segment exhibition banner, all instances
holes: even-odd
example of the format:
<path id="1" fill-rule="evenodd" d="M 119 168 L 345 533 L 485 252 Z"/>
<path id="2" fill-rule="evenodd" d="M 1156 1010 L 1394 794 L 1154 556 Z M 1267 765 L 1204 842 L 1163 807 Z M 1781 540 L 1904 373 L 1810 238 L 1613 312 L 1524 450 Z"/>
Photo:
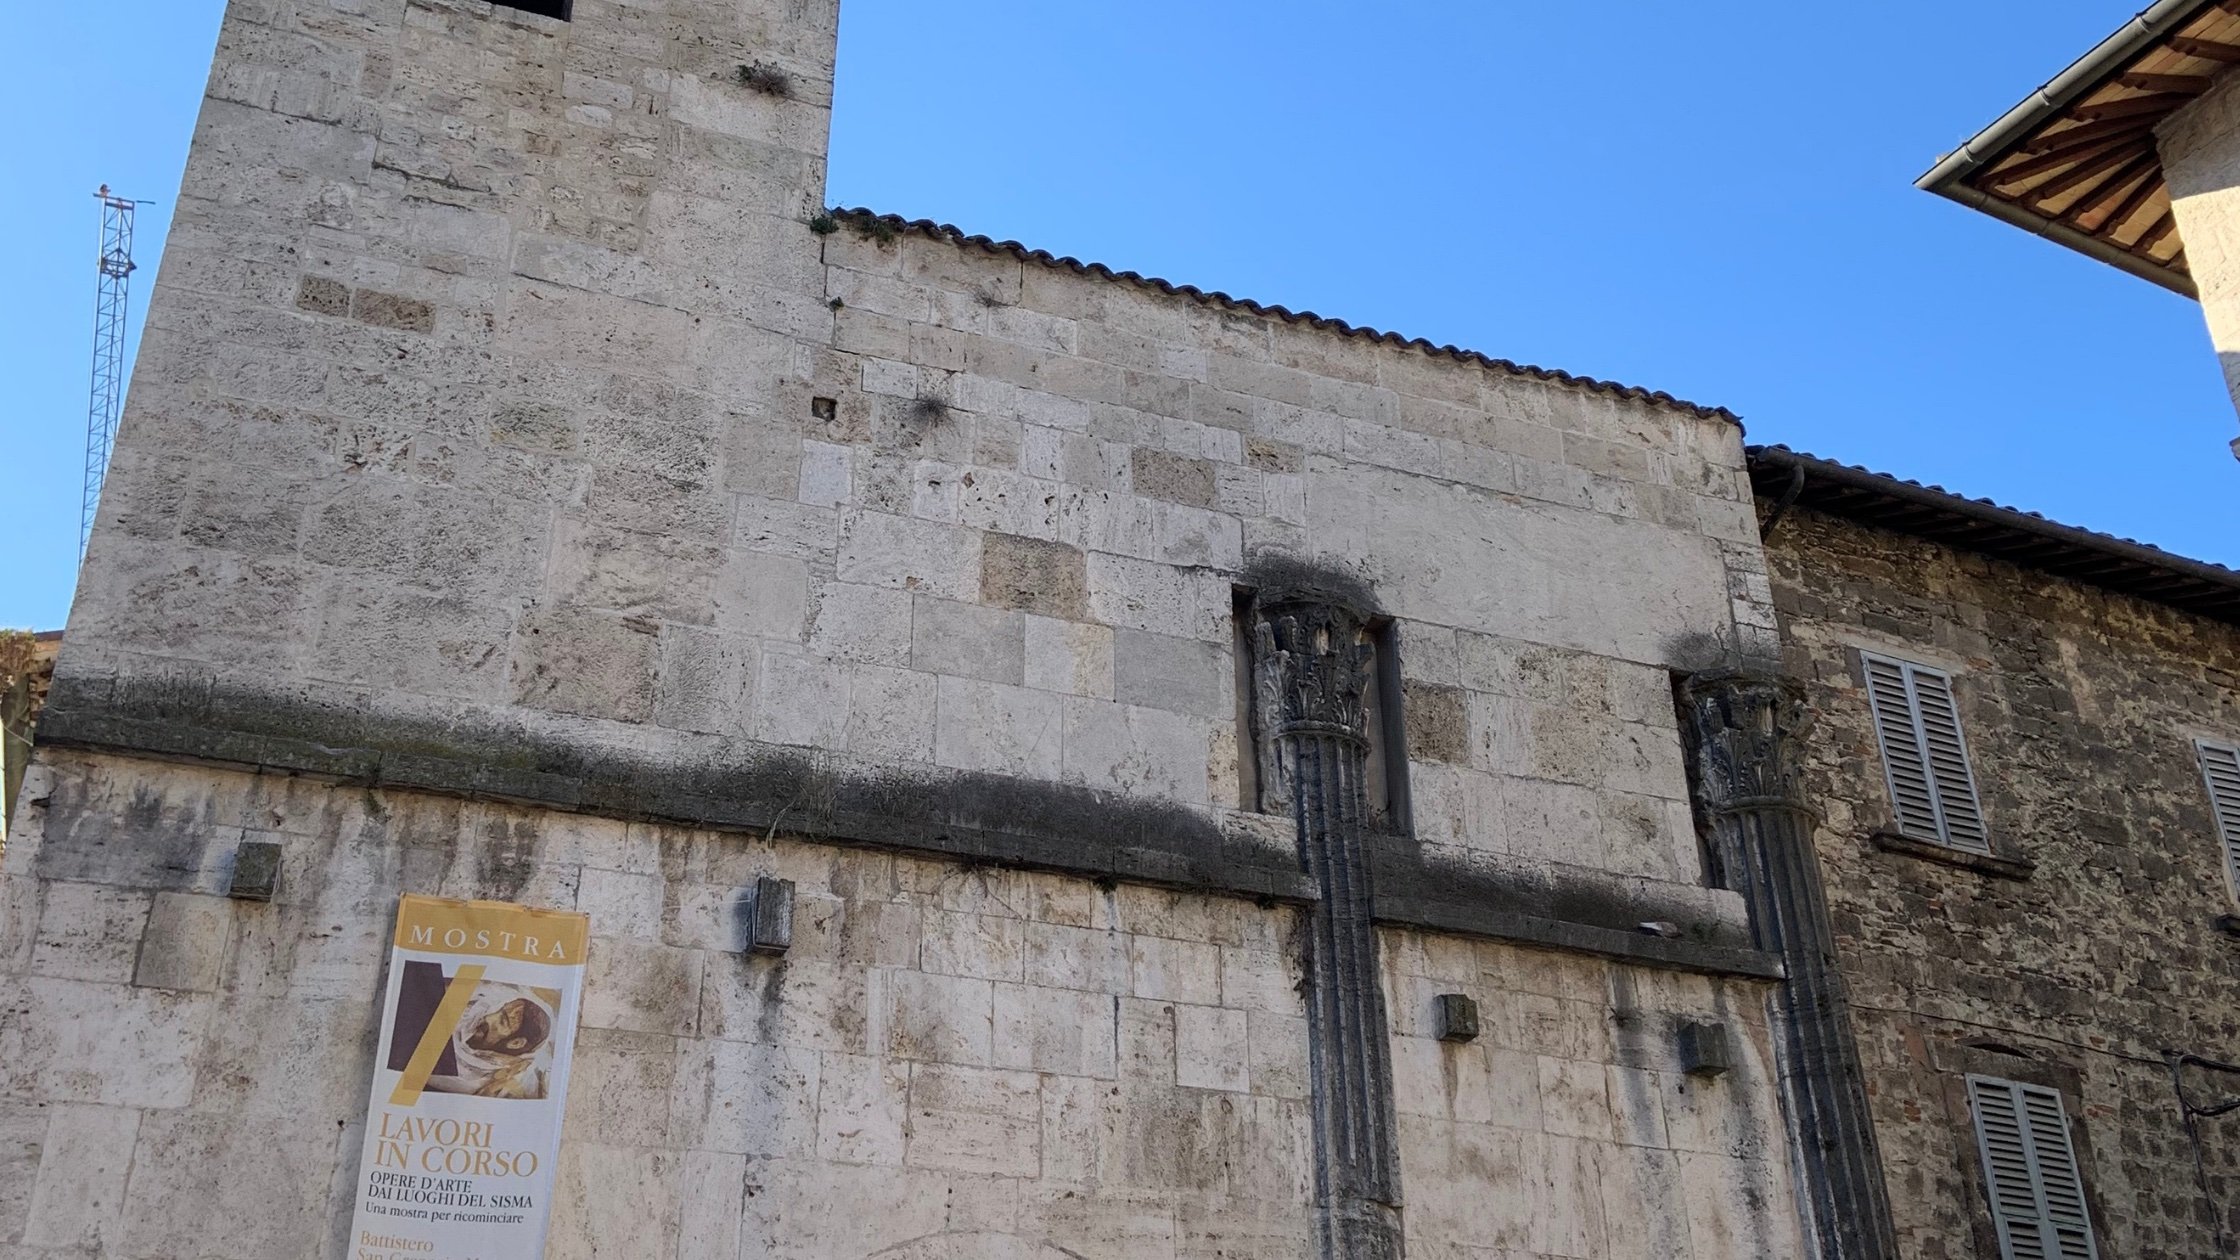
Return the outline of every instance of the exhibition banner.
<path id="1" fill-rule="evenodd" d="M 351 1236 L 351 1260 L 541 1260 L 544 1250 L 588 935 L 588 917 L 579 913 L 406 895 L 400 903 L 386 990 Z"/>

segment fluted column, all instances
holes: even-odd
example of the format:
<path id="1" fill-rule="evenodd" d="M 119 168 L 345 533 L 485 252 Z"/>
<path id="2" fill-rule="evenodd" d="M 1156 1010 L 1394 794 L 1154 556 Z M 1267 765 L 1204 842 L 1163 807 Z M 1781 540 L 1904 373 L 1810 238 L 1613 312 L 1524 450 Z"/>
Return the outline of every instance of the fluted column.
<path id="1" fill-rule="evenodd" d="M 1397 1145 L 1387 1023 L 1380 982 L 1368 863 L 1365 848 L 1367 741 L 1363 700 L 1372 659 L 1360 614 L 1328 601 L 1280 598 L 1259 607 L 1255 629 L 1255 736 L 1265 808 L 1288 809 L 1294 820 L 1301 862 L 1321 894 L 1310 915 L 1307 996 L 1321 1255 L 1332 1260 L 1397 1260 L 1403 1254 Z"/>
<path id="2" fill-rule="evenodd" d="M 1699 803 L 1710 824 L 1715 858 L 1726 886 L 1743 894 L 1758 947 L 1783 957 L 1789 977 L 1772 998 L 1779 1078 L 1798 1151 L 1808 1223 L 1822 1260 L 1896 1260 L 1898 1254 L 1884 1177 L 1812 836 L 1817 819 L 1802 788 L 1802 736 L 1811 719 L 1799 684 L 1787 679 L 1742 671 L 1694 675 L 1682 687 Z"/>

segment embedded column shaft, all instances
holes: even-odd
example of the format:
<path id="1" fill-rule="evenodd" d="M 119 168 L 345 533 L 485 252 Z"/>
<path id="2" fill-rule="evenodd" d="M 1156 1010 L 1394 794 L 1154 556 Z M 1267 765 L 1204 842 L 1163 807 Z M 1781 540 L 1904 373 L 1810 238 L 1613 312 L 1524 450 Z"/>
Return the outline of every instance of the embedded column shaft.
<path id="1" fill-rule="evenodd" d="M 1809 1223 L 1821 1260 L 1896 1260 L 1898 1253 L 1882 1166 L 1812 835 L 1817 816 L 1805 801 L 1801 780 L 1802 735 L 1810 721 L 1800 685 L 1786 679 L 1738 672 L 1696 675 L 1682 687 L 1700 806 L 1710 825 L 1715 858 L 1729 887 L 1745 898 L 1757 947 L 1782 956 L 1789 976 L 1772 998 L 1779 1080 L 1792 1125 Z"/>
<path id="2" fill-rule="evenodd" d="M 1397 1146 L 1387 1023 L 1380 981 L 1369 869 L 1365 845 L 1367 743 L 1362 701 L 1369 662 L 1358 616 L 1327 604 L 1287 603 L 1265 609 L 1256 628 L 1255 691 L 1264 784 L 1270 802 L 1289 802 L 1303 866 L 1320 893 L 1309 917 L 1306 965 L 1320 1254 L 1330 1260 L 1398 1260 L 1403 1255 Z"/>

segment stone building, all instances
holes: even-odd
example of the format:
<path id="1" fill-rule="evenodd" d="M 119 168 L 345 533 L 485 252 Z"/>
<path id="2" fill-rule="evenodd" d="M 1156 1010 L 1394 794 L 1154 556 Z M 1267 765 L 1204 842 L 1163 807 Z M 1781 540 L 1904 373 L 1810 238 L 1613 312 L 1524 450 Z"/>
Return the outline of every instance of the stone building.
<path id="1" fill-rule="evenodd" d="M 1801 681 L 1815 722 L 1803 739 L 1807 797 L 1824 813 L 1816 842 L 1896 1213 L 1899 1254 L 1929 1260 L 2040 1255 L 2021 1246 L 2002 1251 L 1972 1095 L 2018 1084 L 2056 1119 L 2038 1132 L 2068 1138 L 2097 1254 L 2070 1240 L 2041 1254 L 2175 1260 L 2235 1254 L 2240 1245 L 2240 1114 L 2187 1116 L 2238 1099 L 2240 1028 L 2240 917 L 2240 573 L 1778 448 L 1752 448 L 1788 674 Z M 1946 695 L 1957 732 L 1957 773 L 1931 771 L 1952 818 L 1922 815 L 1902 696 L 1888 694 L 1896 663 L 1921 668 L 1916 693 Z"/>
<path id="2" fill-rule="evenodd" d="M 2050 1095 L 2074 1110 L 2106 1253 L 2199 1245 L 2232 1163 L 2213 1150 L 2197 1196 L 2141 1066 L 2155 1040 L 2233 1058 L 2208 920 L 2159 959 L 2108 905 L 2119 890 L 2170 898 L 2216 862 L 2166 832 L 2208 826 L 2153 744 L 2232 726 L 2225 621 L 2019 568 L 1844 510 L 1817 464 L 1792 496 L 1726 412 L 822 203 L 835 0 L 231 0 L 92 544 L 0 887 L 0 1251 L 27 1260 L 345 1257 L 390 928 L 401 893 L 486 898 L 587 912 L 593 935 L 549 1255 L 556 1257 L 1052 1260 L 1062 1257 L 1740 1260 L 2001 1254 L 1962 1139 L 1998 1079 L 2025 1126 Z M 1974 749 L 2044 773 L 1986 787 L 1969 826 L 1933 746 L 1919 769 L 1934 839 L 1866 849 L 1891 800 L 1844 668 L 1856 646 L 1943 671 Z M 2136 752 L 2151 814 L 2084 817 L 2039 744 L 1977 726 L 2060 727 L 2064 697 Z M 2087 1009 L 2065 994 L 2114 958 L 2145 994 Z M 2059 1233 L 2063 1183 L 2040 1172 L 2028 1221 Z M 1912 850 L 1980 836 L 1987 851 L 1954 865 Z M 2031 921 L 2043 909 L 2098 914 L 2089 935 Z M 2155 688 L 2155 705 L 2119 705 L 2106 678 Z M 2014 840 L 2032 809 L 2074 830 Z M 1982 954 L 1930 966 L 1964 932 Z M 2135 620 L 2140 646 L 2091 618 Z"/>
<path id="3" fill-rule="evenodd" d="M 832 0 L 579 0 L 565 18 L 481 0 L 233 0 L 7 868 L 0 1122 L 11 1150 L 0 1241 L 20 1257 L 343 1256 L 389 924 L 405 891 L 583 909 L 594 932 L 551 1254 L 556 1257 L 1390 1256 L 1717 1257 L 1802 1255 L 1803 1204 L 1855 1191 L 1793 1165 L 1777 1083 L 1784 943 L 1754 930 L 1746 895 L 1706 885 L 1670 679 L 1778 652 L 1738 425 L 1724 412 L 821 205 L 835 22 Z M 754 954 L 742 934 L 767 880 L 791 883 L 790 949 Z M 1847 1117 L 1863 1111 L 1855 1073 L 1804 1081 Z M 241 878 L 277 851 L 277 883 Z"/>

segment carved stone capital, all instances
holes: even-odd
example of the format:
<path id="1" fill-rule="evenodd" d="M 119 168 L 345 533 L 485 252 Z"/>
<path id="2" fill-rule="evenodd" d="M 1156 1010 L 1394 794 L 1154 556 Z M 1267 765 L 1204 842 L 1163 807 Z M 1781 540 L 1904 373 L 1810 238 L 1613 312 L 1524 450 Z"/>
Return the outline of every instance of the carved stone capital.
<path id="1" fill-rule="evenodd" d="M 1256 712 L 1269 737 L 1304 730 L 1361 741 L 1366 740 L 1366 717 L 1363 704 L 1373 648 L 1363 642 L 1365 621 L 1359 613 L 1332 602 L 1291 599 L 1261 605 L 1256 613 L 1254 661 Z"/>
<path id="2" fill-rule="evenodd" d="M 1801 684 L 1784 677 L 1738 670 L 1694 674 L 1683 683 L 1680 694 L 1695 766 L 1699 799 L 1706 810 L 1715 814 L 1751 808 L 1808 808 L 1802 781 L 1803 736 L 1812 721 Z"/>

